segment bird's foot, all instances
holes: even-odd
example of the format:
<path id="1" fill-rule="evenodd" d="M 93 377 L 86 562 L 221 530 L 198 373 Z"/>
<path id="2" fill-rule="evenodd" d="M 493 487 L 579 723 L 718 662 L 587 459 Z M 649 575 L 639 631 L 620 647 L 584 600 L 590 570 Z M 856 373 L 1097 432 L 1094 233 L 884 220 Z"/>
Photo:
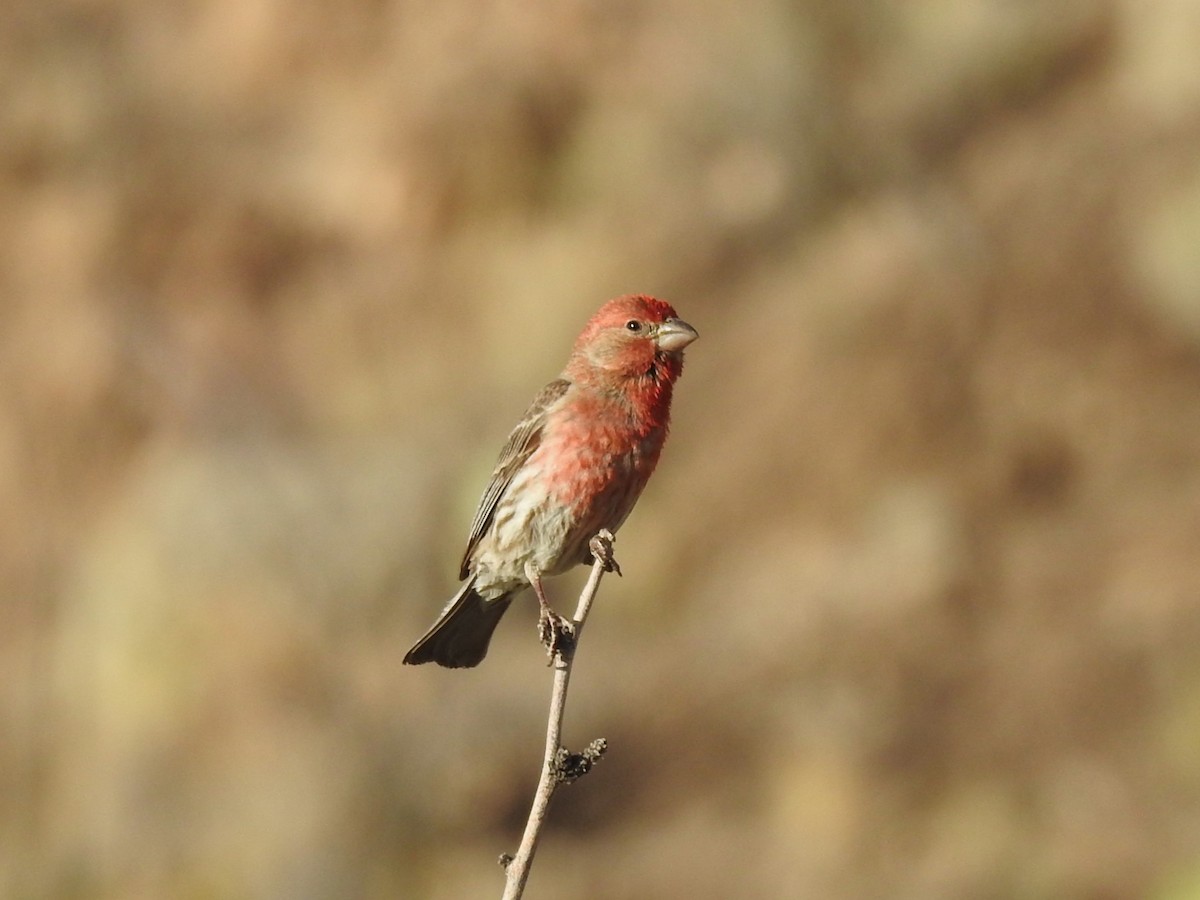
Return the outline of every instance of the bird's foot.
<path id="1" fill-rule="evenodd" d="M 602 530 L 589 541 L 589 549 L 594 560 L 598 560 L 602 563 L 605 571 L 614 573 L 621 577 L 622 572 L 614 556 L 613 546 L 615 539 L 614 535 L 607 529 Z"/>
<path id="2" fill-rule="evenodd" d="M 539 640 L 546 648 L 551 662 L 558 656 L 568 657 L 575 647 L 576 629 L 574 622 L 556 613 L 548 605 L 542 607 L 538 623 Z"/>

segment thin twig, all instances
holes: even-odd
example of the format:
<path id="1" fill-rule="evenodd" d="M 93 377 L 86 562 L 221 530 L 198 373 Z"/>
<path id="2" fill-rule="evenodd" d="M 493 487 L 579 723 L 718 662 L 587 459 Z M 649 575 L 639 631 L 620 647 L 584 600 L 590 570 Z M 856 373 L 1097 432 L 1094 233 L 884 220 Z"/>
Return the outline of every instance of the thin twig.
<path id="1" fill-rule="evenodd" d="M 523 893 L 552 796 L 558 785 L 575 779 L 585 773 L 606 748 L 603 740 L 597 740 L 581 755 L 566 754 L 562 747 L 561 737 L 567 692 L 576 646 L 601 580 L 606 571 L 618 571 L 612 558 L 612 535 L 605 529 L 592 542 L 594 561 L 589 578 L 581 594 L 573 620 L 573 635 L 561 645 L 554 655 L 554 676 L 544 756 L 540 778 L 522 840 L 515 856 L 500 858 L 506 869 L 506 884 L 502 900 L 519 900 Z"/>

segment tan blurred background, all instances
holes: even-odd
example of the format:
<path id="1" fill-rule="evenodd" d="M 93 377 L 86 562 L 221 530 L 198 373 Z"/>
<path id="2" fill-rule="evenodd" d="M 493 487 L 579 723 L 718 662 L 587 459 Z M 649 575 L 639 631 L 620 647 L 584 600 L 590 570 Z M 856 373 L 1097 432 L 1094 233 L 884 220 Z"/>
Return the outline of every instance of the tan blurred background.
<path id="1" fill-rule="evenodd" d="M 571 746 L 606 736 L 612 750 L 592 776 L 560 795 L 530 883 L 529 898 L 1200 898 L 1200 6 L 1192 0 L 998 0 L 492 3 L 284 0 L 14 0 L 0 32 L 0 892 L 5 898 L 474 898 L 500 895 L 499 853 L 515 849 L 539 764 L 549 683 L 528 603 L 505 621 L 486 665 L 472 672 L 401 668 L 400 658 L 450 594 L 469 516 L 502 440 L 537 388 L 556 373 L 579 326 L 608 295 L 637 290 L 666 296 L 701 333 L 677 393 L 674 432 L 659 473 L 616 545 L 626 578 L 606 580 L 581 651 L 566 725 Z M 568 610 L 581 580 L 563 577 L 551 589 Z"/>

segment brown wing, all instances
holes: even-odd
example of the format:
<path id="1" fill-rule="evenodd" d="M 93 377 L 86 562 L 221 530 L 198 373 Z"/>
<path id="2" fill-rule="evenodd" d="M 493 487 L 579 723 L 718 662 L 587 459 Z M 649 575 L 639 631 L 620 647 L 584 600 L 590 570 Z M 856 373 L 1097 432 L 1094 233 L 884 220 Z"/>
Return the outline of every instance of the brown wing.
<path id="1" fill-rule="evenodd" d="M 571 383 L 564 379 L 558 379 L 549 383 L 538 393 L 525 415 L 511 433 L 500 455 L 490 481 L 481 499 L 472 523 L 466 549 L 460 567 L 460 581 L 469 575 L 468 562 L 473 552 L 490 525 L 497 505 L 516 473 L 539 445 L 548 410 L 568 389 Z"/>

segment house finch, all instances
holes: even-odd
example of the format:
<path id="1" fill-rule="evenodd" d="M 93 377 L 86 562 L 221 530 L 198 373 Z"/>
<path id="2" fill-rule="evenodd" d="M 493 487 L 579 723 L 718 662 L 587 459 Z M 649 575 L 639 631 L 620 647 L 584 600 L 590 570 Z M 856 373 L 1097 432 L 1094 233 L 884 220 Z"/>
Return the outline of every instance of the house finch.
<path id="1" fill-rule="evenodd" d="M 644 295 L 628 295 L 608 301 L 585 325 L 559 378 L 545 385 L 507 440 L 475 514 L 458 578 L 466 581 L 431 628 L 404 657 L 406 665 L 433 662 L 449 667 L 474 667 L 485 657 L 494 629 L 515 596 L 531 585 L 539 599 L 543 623 L 556 620 L 547 603 L 540 579 L 592 561 L 589 541 L 603 529 L 615 533 L 633 508 L 656 465 L 667 434 L 673 386 L 683 370 L 682 350 L 699 336 L 666 302 Z"/>

